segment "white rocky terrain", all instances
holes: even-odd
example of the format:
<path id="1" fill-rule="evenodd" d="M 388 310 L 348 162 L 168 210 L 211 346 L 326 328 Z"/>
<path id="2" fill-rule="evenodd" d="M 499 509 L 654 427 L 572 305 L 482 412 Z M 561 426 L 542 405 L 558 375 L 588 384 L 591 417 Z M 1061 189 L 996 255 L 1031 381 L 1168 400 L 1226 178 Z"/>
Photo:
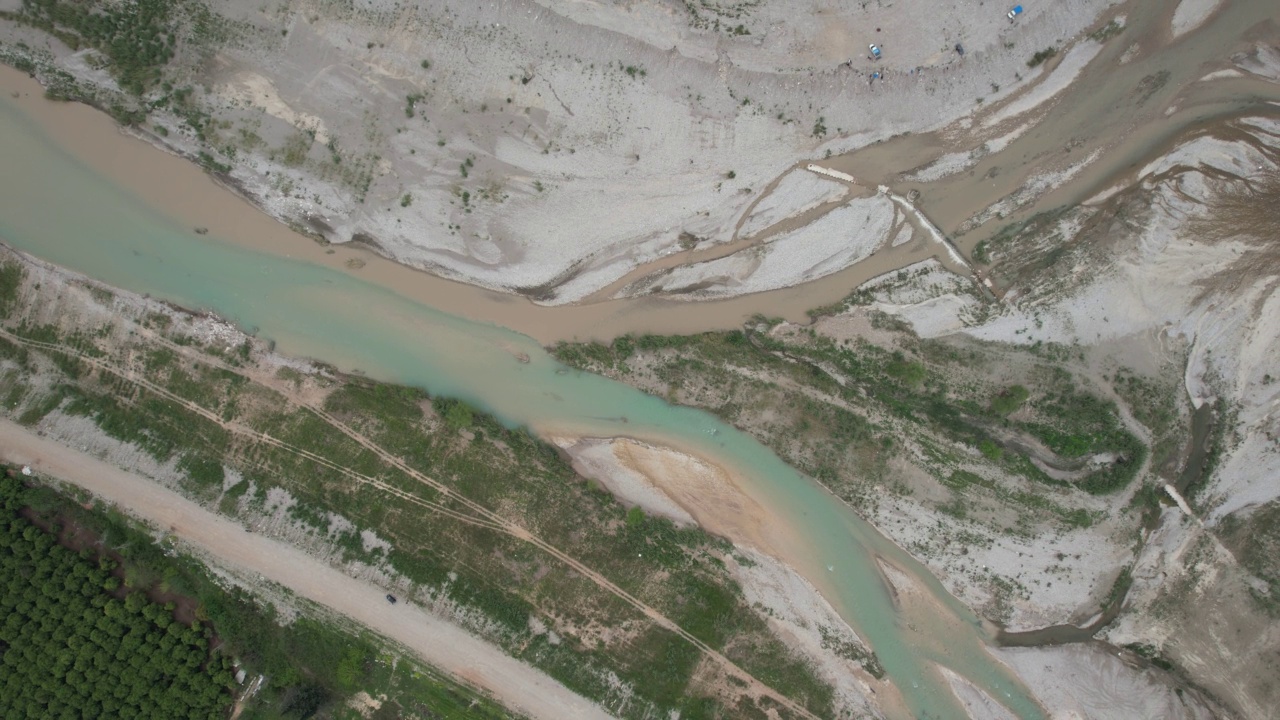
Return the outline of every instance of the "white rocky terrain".
<path id="1" fill-rule="evenodd" d="M 933 130 L 1033 81 L 1039 75 L 1024 65 L 1035 49 L 1068 43 L 1094 22 L 1110 0 L 1044 5 L 1015 25 L 1004 18 L 1006 8 L 963 1 L 906 0 L 845 5 L 816 0 L 799 3 L 638 1 L 621 3 L 519 1 L 476 4 L 304 1 L 183 4 L 185 36 L 165 75 L 171 89 L 152 87 L 146 95 L 156 106 L 139 130 L 170 149 L 203 161 L 271 215 L 331 243 L 363 241 L 396 260 L 443 275 L 560 304 L 582 299 L 639 266 L 694 244 L 706 250 L 735 240 L 738 223 L 772 183 L 799 163 L 840 154 L 901 133 Z M 107 106 L 115 84 L 95 49 L 73 49 L 22 24 L 0 23 L 0 48 L 76 78 Z M 866 252 L 818 252 L 778 267 L 752 253 L 693 273 L 733 278 L 728 294 L 784 286 L 858 261 Z M 760 208 L 790 206 L 797 213 L 813 201 L 805 188 L 786 183 Z M 882 239 L 886 221 L 856 209 L 863 245 Z M 868 59 L 870 43 L 883 47 L 882 61 Z M 21 0 L 2 0 L 0 10 L 20 10 Z"/>
<path id="2" fill-rule="evenodd" d="M 1135 366 L 1157 375 L 1180 374 L 1185 412 L 1211 405 L 1222 440 L 1191 502 L 1169 503 L 1155 527 L 1143 530 L 1140 554 L 1132 557 L 1132 535 L 1095 528 L 1025 545 L 999 538 L 975 560 L 1010 573 L 1028 588 L 1027 601 L 1017 603 L 1012 620 L 1021 628 L 1078 615 L 1106 588 L 1084 582 L 1099 568 L 1132 566 L 1134 582 L 1120 620 L 1103 634 L 1116 645 L 1155 647 L 1244 717 L 1268 717 L 1274 654 L 1280 632 L 1265 604 L 1275 601 L 1270 569 L 1249 558 L 1248 544 L 1268 545 L 1275 521 L 1267 511 L 1280 497 L 1280 322 L 1275 207 L 1280 187 L 1280 125 L 1274 117 L 1246 116 L 1186 140 L 1138 170 L 1131 183 L 1055 219 L 1052 232 L 1026 233 L 993 250 L 992 263 L 1016 278 L 995 316 L 974 317 L 980 304 L 968 286 L 954 284 L 934 263 L 905 285 L 881 281 L 870 285 L 877 299 L 873 307 L 908 320 L 921 336 L 938 337 L 961 333 L 983 340 L 1017 344 L 1056 343 L 1085 350 L 1104 373 Z M 1082 650 L 1010 650 L 1006 659 L 1041 682 L 1061 668 L 1082 662 Z M 1173 717 L 1184 710 L 1156 709 L 1163 700 L 1127 685 L 1122 693 L 1147 699 L 1145 708 L 1121 705 L 1120 715 L 1063 698 L 1064 717 Z M 979 605 L 988 599 L 953 568 L 955 561 L 939 557 L 931 563 L 959 596 Z M 1078 579 L 1048 557 L 1061 552 L 1089 557 Z M 910 547 L 921 542 L 921 522 L 899 530 L 891 520 L 881 526 Z M 1034 258 L 1061 246 L 1071 249 L 1049 269 L 1033 269 Z M 1174 483 L 1177 474 L 1150 468 L 1152 483 Z M 1180 461 L 1192 466 L 1197 448 L 1189 447 Z M 918 516 L 923 509 L 906 507 L 895 516 Z"/>

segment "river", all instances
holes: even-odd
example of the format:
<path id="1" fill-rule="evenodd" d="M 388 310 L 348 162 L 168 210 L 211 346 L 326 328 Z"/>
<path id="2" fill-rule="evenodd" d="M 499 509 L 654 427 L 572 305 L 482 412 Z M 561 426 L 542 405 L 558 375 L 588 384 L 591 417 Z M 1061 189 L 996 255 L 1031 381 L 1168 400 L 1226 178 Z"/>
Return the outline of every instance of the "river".
<path id="1" fill-rule="evenodd" d="M 783 463 L 759 443 L 705 413 L 672 405 L 605 378 L 565 369 L 546 354 L 537 340 L 496 325 L 447 314 L 389 287 L 303 257 L 255 249 L 215 231 L 201 237 L 165 212 L 153 197 L 142 198 L 105 177 L 42 129 L 50 110 L 36 96 L 12 98 L 12 88 L 32 89 L 9 73 L 0 102 L 0 152 L 7 170 L 0 175 L 0 238 L 19 249 L 112 285 L 196 308 L 205 308 L 275 341 L 282 352 L 321 359 L 336 366 L 466 399 L 513 425 L 527 425 L 541 432 L 574 433 L 598 437 L 628 436 L 684 450 L 726 467 L 737 476 L 742 490 L 773 513 L 778 553 L 811 581 L 874 649 L 913 717 L 951 718 L 964 715 L 934 663 L 945 665 L 1025 718 L 1043 718 L 1042 709 L 1012 673 L 987 652 L 988 632 L 926 569 L 814 482 Z M 893 596 L 877 566 L 877 557 L 904 571 L 924 591 L 914 602 Z M 154 148 L 116 136 L 131 148 L 112 157 L 115 163 L 147 162 Z M 256 210 L 241 202 L 237 212 L 256 215 Z M 531 357 L 526 365 L 515 358 L 520 352 Z"/>
<path id="2" fill-rule="evenodd" d="M 324 248 L 290 232 L 214 184 L 191 165 L 119 134 L 106 117 L 80 106 L 55 107 L 39 98 L 39 87 L 14 72 L 0 69 L 0 238 L 19 249 L 110 284 L 216 313 L 277 342 L 279 350 L 470 401 L 512 425 L 527 425 L 542 433 L 632 437 L 699 455 L 733 472 L 743 492 L 772 511 L 771 548 L 812 582 L 876 652 L 911 717 L 953 718 L 965 714 L 935 666 L 945 665 L 1026 719 L 1044 717 L 1043 710 L 1007 667 L 986 651 L 992 634 L 922 566 L 814 482 L 786 465 L 760 444 L 703 412 L 673 406 L 605 378 L 564 369 L 540 345 L 558 338 L 610 337 L 629 331 L 687 332 L 734 326 L 754 311 L 801 320 L 805 309 L 833 301 L 883 267 L 862 265 L 799 288 L 694 306 L 655 299 L 545 309 L 518 299 L 426 276 L 350 248 Z M 934 184 L 898 187 L 924 191 L 928 209 L 945 231 L 1027 179 L 1031 159 L 1070 136 L 1090 138 L 1077 152 L 1107 148 L 1104 161 L 1021 212 L 1019 216 L 1084 198 L 1140 165 L 1139 159 L 1193 127 L 1246 108 L 1258 108 L 1268 93 L 1247 79 L 1196 85 L 1193 80 L 1235 49 L 1250 28 L 1275 14 L 1269 2 L 1232 2 L 1201 30 L 1171 43 L 1164 28 L 1171 10 L 1135 16 L 1123 44 L 1114 41 L 1066 94 L 1046 123 L 965 174 L 980 176 L 1020 155 L 1027 168 L 984 184 L 959 177 Z M 901 138 L 832 162 L 863 177 L 890 182 L 919 139 Z M 892 592 L 877 564 L 877 557 L 904 572 L 924 593 Z M 1132 90 L 1162 69 L 1172 73 L 1149 102 Z M 1138 40 L 1143 52 L 1117 73 L 1117 56 Z M 1159 109 L 1172 103 L 1180 110 L 1161 118 Z M 207 237 L 192 233 L 193 224 L 211 228 Z M 1109 148 L 1107 137 L 1129 138 Z"/>

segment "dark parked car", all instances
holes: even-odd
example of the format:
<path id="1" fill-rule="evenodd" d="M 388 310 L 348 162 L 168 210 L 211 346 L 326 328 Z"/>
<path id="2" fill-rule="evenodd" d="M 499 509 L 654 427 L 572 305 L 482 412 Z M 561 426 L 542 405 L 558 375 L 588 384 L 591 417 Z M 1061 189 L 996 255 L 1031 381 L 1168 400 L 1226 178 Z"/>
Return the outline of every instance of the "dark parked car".
<path id="1" fill-rule="evenodd" d="M 386 596 L 387 601 L 392 604 L 396 604 L 397 603 L 397 599 L 394 595 L 388 594 Z"/>

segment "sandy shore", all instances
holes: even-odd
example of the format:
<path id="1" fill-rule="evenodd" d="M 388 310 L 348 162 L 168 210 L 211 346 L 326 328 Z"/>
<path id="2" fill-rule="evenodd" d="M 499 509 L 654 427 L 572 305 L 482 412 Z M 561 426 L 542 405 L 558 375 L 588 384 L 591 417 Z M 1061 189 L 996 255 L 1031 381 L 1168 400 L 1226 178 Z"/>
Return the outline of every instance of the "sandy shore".
<path id="1" fill-rule="evenodd" d="M 785 560 L 797 543 L 793 534 L 760 503 L 741 487 L 741 483 L 728 469 L 683 450 L 658 446 L 628 438 L 599 439 L 571 437 L 561 433 L 551 433 L 553 441 L 568 452 L 584 475 L 608 487 L 624 502 L 642 507 L 648 512 L 677 519 L 689 518 L 709 532 L 727 538 L 736 543 Z"/>
<path id="2" fill-rule="evenodd" d="M 731 471 L 690 453 L 622 438 L 602 439 L 560 437 L 553 440 L 572 457 L 575 469 L 608 488 L 624 503 L 636 505 L 649 513 L 681 521 L 685 518 L 734 543 L 735 553 L 727 562 L 752 607 L 764 608 L 770 626 L 781 639 L 813 661 L 824 678 L 835 688 L 841 704 L 849 713 L 885 713 L 893 718 L 908 715 L 897 688 L 891 682 L 876 679 L 854 658 L 836 651 L 845 645 L 870 653 L 865 643 L 813 585 L 794 568 L 806 566 L 805 558 L 797 557 L 794 540 L 768 509 L 743 490 Z"/>

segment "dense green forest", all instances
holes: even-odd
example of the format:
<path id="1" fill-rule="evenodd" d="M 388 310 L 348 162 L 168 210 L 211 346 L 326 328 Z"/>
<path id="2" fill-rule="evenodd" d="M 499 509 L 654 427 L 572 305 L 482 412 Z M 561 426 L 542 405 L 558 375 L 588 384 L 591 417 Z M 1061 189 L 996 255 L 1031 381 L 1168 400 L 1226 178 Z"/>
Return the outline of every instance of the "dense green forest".
<path id="1" fill-rule="evenodd" d="M 156 543 L 151 535 L 113 509 L 75 499 L 44 485 L 27 486 L 11 474 L 0 473 L 0 697 L 0 718 L 122 717 L 155 718 L 228 718 L 235 690 L 244 689 L 231 676 L 233 657 L 252 677 L 262 673 L 264 682 L 242 709 L 241 719 L 361 718 L 346 700 L 361 691 L 382 699 L 372 718 L 386 720 L 407 717 L 499 719 L 514 717 L 492 701 L 407 659 L 378 639 L 306 614 L 285 625 L 272 605 L 239 588 L 225 589 L 202 563 Z M 152 602 L 157 595 L 176 600 L 192 622 L 175 621 L 174 604 Z"/>
<path id="2" fill-rule="evenodd" d="M 171 606 L 160 606 L 136 591 L 121 593 L 121 580 L 112 574 L 116 564 L 107 558 L 95 559 L 92 550 L 77 553 L 57 543 L 56 537 L 18 515 L 23 487 L 13 477 L 0 478 L 4 525 L 0 537 L 0 605 L 4 616 L 0 632 L 0 718 L 136 717 L 141 718 L 223 718 L 232 698 L 227 689 L 234 684 L 229 657 L 210 653 L 210 631 L 197 620 L 187 625 L 175 621 Z"/>

